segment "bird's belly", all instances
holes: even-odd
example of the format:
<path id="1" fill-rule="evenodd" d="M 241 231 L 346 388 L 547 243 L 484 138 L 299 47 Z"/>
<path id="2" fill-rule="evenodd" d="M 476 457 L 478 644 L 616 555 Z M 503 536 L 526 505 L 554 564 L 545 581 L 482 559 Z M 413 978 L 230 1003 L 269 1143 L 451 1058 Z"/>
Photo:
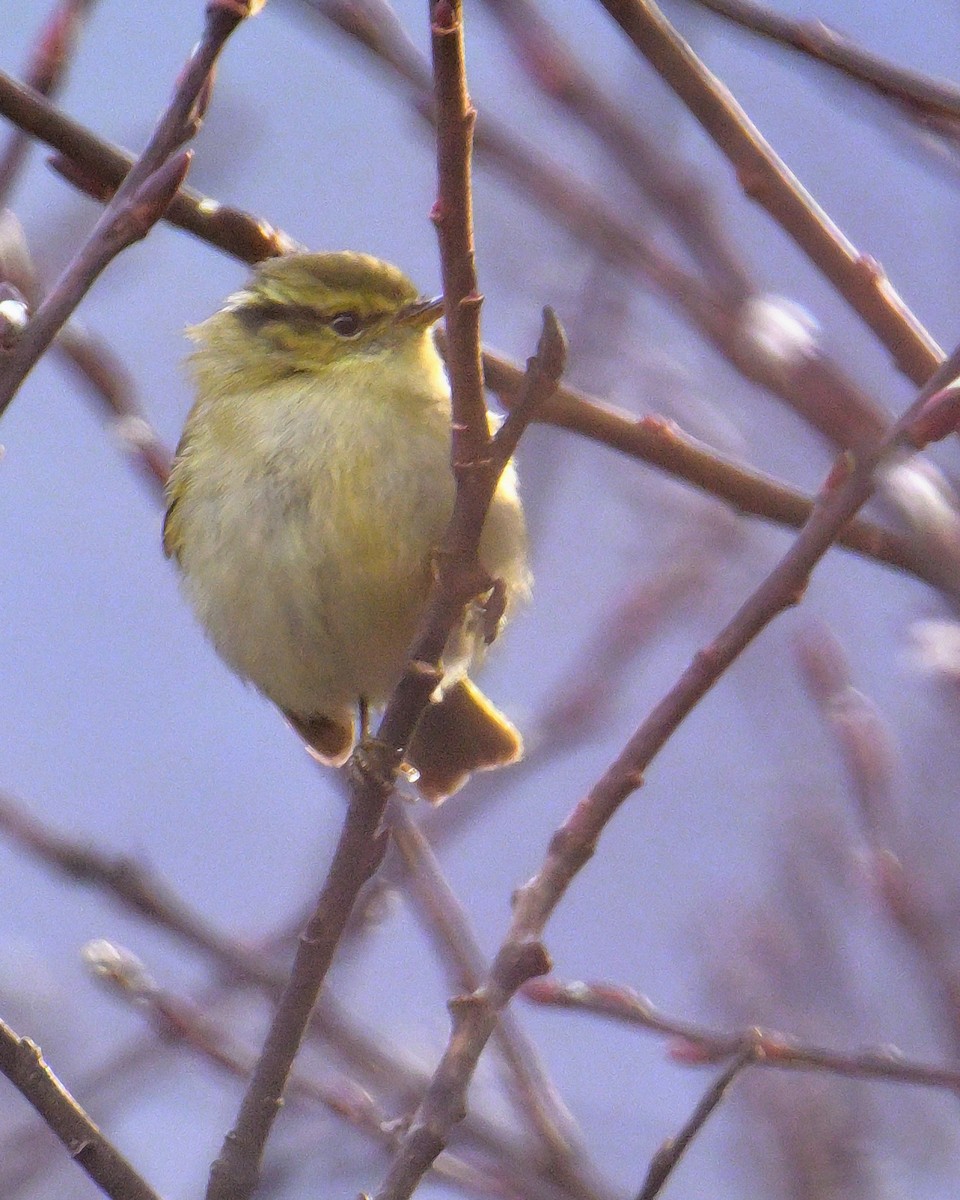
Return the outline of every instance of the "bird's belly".
<path id="1" fill-rule="evenodd" d="M 435 497 L 417 497 L 424 480 L 378 502 L 367 489 L 352 487 L 346 497 L 312 486 L 301 491 L 260 476 L 190 499 L 190 552 L 181 560 L 186 589 L 200 619 L 226 662 L 282 708 L 301 715 L 333 715 L 351 710 L 361 696 L 375 706 L 386 699 L 399 676 L 429 587 L 431 558 L 450 507 Z M 452 480 L 441 470 L 439 491 L 452 493 Z"/>

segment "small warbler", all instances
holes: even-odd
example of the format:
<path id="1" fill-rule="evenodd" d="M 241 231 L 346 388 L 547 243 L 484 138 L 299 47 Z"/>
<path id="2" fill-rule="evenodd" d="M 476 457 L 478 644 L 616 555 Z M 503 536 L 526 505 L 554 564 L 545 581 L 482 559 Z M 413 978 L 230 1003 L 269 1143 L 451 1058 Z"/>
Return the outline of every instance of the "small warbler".
<path id="1" fill-rule="evenodd" d="M 188 598 L 224 661 L 277 705 L 322 762 L 340 766 L 350 754 L 369 709 L 384 704 L 400 676 L 433 579 L 433 556 L 452 513 L 455 488 L 450 462 L 450 389 L 431 331 L 442 312 L 442 300 L 424 300 L 398 268 L 363 254 L 291 254 L 264 262 L 244 289 L 231 296 L 219 312 L 188 332 L 197 347 L 189 361 L 197 390 L 169 480 L 163 549 L 179 566 Z M 481 659 L 489 633 L 479 604 L 470 607 L 445 648 L 442 680 L 406 751 L 422 794 L 436 803 L 460 787 L 471 772 L 516 761 L 523 751 L 518 731 L 476 688 L 466 674 Z M 512 464 L 501 478 L 483 529 L 479 560 L 491 578 L 504 582 L 504 621 L 529 589 L 525 527 Z"/>

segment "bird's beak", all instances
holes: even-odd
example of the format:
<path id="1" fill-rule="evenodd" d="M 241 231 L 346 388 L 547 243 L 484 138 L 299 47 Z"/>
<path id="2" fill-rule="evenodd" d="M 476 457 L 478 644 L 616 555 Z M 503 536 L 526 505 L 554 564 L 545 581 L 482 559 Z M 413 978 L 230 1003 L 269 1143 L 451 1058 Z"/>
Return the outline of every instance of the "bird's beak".
<path id="1" fill-rule="evenodd" d="M 406 325 L 410 325 L 416 328 L 426 328 L 435 323 L 443 315 L 444 301 L 442 296 L 429 299 L 416 301 L 405 306 L 398 313 L 396 318 L 397 322 Z"/>

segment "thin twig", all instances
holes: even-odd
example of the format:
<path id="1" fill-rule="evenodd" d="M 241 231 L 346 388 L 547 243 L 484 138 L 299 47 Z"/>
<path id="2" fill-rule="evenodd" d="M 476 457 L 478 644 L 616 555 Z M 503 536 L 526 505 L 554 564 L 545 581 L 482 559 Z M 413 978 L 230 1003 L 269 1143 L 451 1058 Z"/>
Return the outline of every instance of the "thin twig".
<path id="1" fill-rule="evenodd" d="M 864 49 L 840 33 L 818 20 L 801 21 L 788 17 L 752 0 L 692 0 L 697 4 L 758 35 L 790 48 L 841 73 L 846 77 L 866 86 L 884 98 L 893 100 L 915 115 L 960 121 L 960 88 L 950 82 L 909 70 Z"/>
<path id="2" fill-rule="evenodd" d="M 482 986 L 454 1007 L 452 1035 L 399 1151 L 374 1200 L 407 1200 L 465 1112 L 467 1088 L 500 1014 L 520 986 L 549 969 L 549 958 L 540 940 L 547 921 L 581 868 L 590 860 L 603 830 L 627 798 L 642 785 L 646 769 L 693 708 L 701 701 L 734 661 L 777 616 L 799 601 L 814 569 L 842 527 L 875 490 L 875 470 L 893 455 L 917 449 L 926 430 L 944 437 L 956 421 L 956 396 L 936 393 L 956 373 L 960 349 L 937 372 L 879 447 L 856 462 L 847 454 L 838 461 L 807 524 L 782 559 L 709 645 L 699 652 L 675 684 L 639 727 L 620 755 L 555 832 L 542 865 L 534 877 L 516 892 L 512 922 Z"/>
<path id="3" fill-rule="evenodd" d="M 25 84 L 40 94 L 49 97 L 56 95 L 65 80 L 67 69 L 73 56 L 93 0 L 60 0 L 39 34 L 25 73 Z M 0 158 L 0 206 L 5 204 L 26 160 L 31 140 L 23 128 L 15 128 Z"/>
<path id="4" fill-rule="evenodd" d="M 455 473 L 473 469 L 485 458 L 490 440 L 480 352 L 480 304 L 474 250 L 471 176 L 471 161 L 476 113 L 468 96 L 464 57 L 461 0 L 437 0 L 429 7 L 435 86 L 438 193 L 432 214 L 439 242 L 453 414 L 452 462 Z"/>
<path id="5" fill-rule="evenodd" d="M 207 97 L 211 73 L 224 44 L 238 26 L 263 0 L 208 0 L 203 34 L 190 56 L 172 96 L 144 150 L 105 209 L 87 241 L 80 248 L 50 293 L 46 296 L 12 351 L 0 364 L 0 416 L 5 411 L 23 380 L 105 267 L 120 252 L 144 236 L 161 217 L 184 180 L 190 161 L 189 153 L 177 151 L 198 129 Z"/>
<path id="6" fill-rule="evenodd" d="M 442 873 L 429 841 L 401 804 L 394 801 L 387 811 L 393 840 L 409 869 L 408 888 L 422 913 L 427 931 L 433 935 L 441 959 L 449 962 L 453 985 L 463 993 L 473 992 L 479 985 L 486 969 L 482 953 L 462 908 Z M 511 1072 L 511 1082 L 520 1102 L 518 1107 L 543 1142 L 549 1153 L 553 1170 L 585 1196 L 592 1194 L 576 1163 L 578 1132 L 573 1119 L 546 1073 L 533 1045 L 529 1042 L 519 1024 L 510 1014 L 506 1014 L 495 1032 L 500 1051 Z"/>
<path id="7" fill-rule="evenodd" d="M 0 113 L 37 139 L 59 151 L 62 157 L 51 164 L 74 185 L 104 201 L 119 186 L 136 161 L 132 155 L 98 137 L 27 86 L 0 71 Z M 256 263 L 265 258 L 298 249 L 297 242 L 264 221 L 238 209 L 223 205 L 188 188 L 181 188 L 172 201 L 165 215 L 166 220 L 247 263 Z"/>
<path id="8" fill-rule="evenodd" d="M 104 1135 L 46 1065 L 38 1047 L 28 1039 L 20 1037 L 0 1019 L 0 1070 L 31 1104 L 66 1148 L 70 1156 L 108 1196 L 116 1200 L 160 1200 L 157 1195 Z"/>
<path id="9" fill-rule="evenodd" d="M 632 989 L 609 984 L 576 982 L 565 984 L 552 979 L 530 981 L 523 989 L 523 997 L 539 1005 L 569 1009 L 611 1019 L 676 1039 L 670 1045 L 671 1058 L 682 1064 L 696 1066 L 721 1062 L 751 1047 L 757 1066 L 776 1069 L 821 1071 L 847 1078 L 867 1079 L 942 1089 L 960 1095 L 960 1068 L 932 1065 L 907 1058 L 890 1046 L 847 1053 L 804 1043 L 789 1035 L 755 1026 L 731 1034 L 696 1023 L 669 1016 Z"/>
<path id="10" fill-rule="evenodd" d="M 735 511 L 799 529 L 810 516 L 815 499 L 760 472 L 734 462 L 684 432 L 674 422 L 655 415 L 637 417 L 562 382 L 539 410 L 537 421 L 578 432 L 621 453 L 634 457 L 729 504 Z M 960 581 L 953 580 L 947 563 L 933 561 L 910 537 L 856 517 L 844 527 L 837 539 L 837 544 L 867 558 L 907 571 L 936 587 L 946 588 L 955 594 L 960 588 Z M 513 404 L 524 375 L 518 365 L 491 351 L 484 352 L 485 381 L 509 409 Z"/>
<path id="11" fill-rule="evenodd" d="M 710 1087 L 678 1134 L 670 1138 L 660 1147 L 652 1160 L 643 1184 L 637 1196 L 637 1200 L 653 1200 L 660 1192 L 692 1141 L 698 1134 L 724 1097 L 737 1076 L 753 1061 L 754 1055 L 751 1048 L 744 1048 Z"/>
<path id="12" fill-rule="evenodd" d="M 606 10 L 686 106 L 723 153 L 728 157 L 747 196 L 761 204 L 818 268 L 891 353 L 899 369 L 916 384 L 924 384 L 944 357 L 940 348 L 901 299 L 876 261 L 859 252 L 796 179 L 723 85 L 709 71 L 650 0 L 600 0 Z"/>

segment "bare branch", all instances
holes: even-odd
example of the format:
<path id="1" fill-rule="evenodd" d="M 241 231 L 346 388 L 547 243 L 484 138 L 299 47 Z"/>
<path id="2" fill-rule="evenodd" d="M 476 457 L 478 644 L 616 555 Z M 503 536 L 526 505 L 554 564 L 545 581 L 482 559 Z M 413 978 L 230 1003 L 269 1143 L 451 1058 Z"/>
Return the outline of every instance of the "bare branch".
<path id="1" fill-rule="evenodd" d="M 957 352 L 937 373 L 879 447 L 856 462 L 849 454 L 840 457 L 809 519 L 793 545 L 708 647 L 699 652 L 674 686 L 644 720 L 619 756 L 553 835 L 541 868 L 515 895 L 513 919 L 483 985 L 453 1009 L 453 1030 L 432 1082 L 411 1124 L 403 1145 L 373 1200 L 407 1200 L 465 1112 L 466 1092 L 480 1056 L 503 1009 L 521 985 L 549 969 L 549 959 L 540 939 L 547 922 L 577 874 L 592 856 L 602 832 L 624 801 L 643 784 L 644 772 L 681 723 L 749 644 L 781 613 L 800 600 L 811 573 L 841 529 L 875 490 L 875 471 L 890 458 L 915 446 L 917 419 L 924 413 L 924 428 L 937 426 L 926 406 L 952 367 L 955 374 Z"/>
<path id="2" fill-rule="evenodd" d="M 0 365 L 0 416 L 6 409 L 20 385 L 101 272 L 118 253 L 144 236 L 163 214 L 182 183 L 190 164 L 189 152 L 178 154 L 179 147 L 196 132 L 206 100 L 209 76 L 228 38 L 241 22 L 261 5 L 253 0 L 210 0 L 207 6 L 204 32 L 187 62 L 179 82 L 144 151 L 124 179 L 87 240 L 39 308 L 15 347 Z"/>
<path id="3" fill-rule="evenodd" d="M 790 48 L 833 69 L 903 107 L 912 114 L 960 122 L 960 89 L 954 84 L 909 70 L 869 52 L 819 20 L 797 21 L 752 0 L 692 0 L 701 6 L 758 35 Z"/>
<path id="4" fill-rule="evenodd" d="M 667 21 L 652 0 L 600 0 L 606 10 L 687 107 L 722 152 L 729 158 L 747 195 L 762 205 L 819 269 L 891 353 L 899 369 L 916 384 L 924 383 L 942 360 L 944 354 L 887 280 L 879 263 L 858 251 L 800 184 L 723 85 L 711 73 Z"/>
<path id="5" fill-rule="evenodd" d="M 157 1195 L 104 1135 L 64 1087 L 45 1063 L 38 1047 L 27 1038 L 21 1038 L 0 1019 L 0 1070 L 36 1110 L 67 1149 L 70 1156 L 112 1200 L 160 1200 Z"/>
<path id="6" fill-rule="evenodd" d="M 692 1141 L 725 1096 L 737 1075 L 754 1060 L 753 1049 L 749 1047 L 742 1050 L 739 1054 L 710 1087 L 678 1134 L 668 1139 L 655 1154 L 644 1182 L 637 1196 L 637 1200 L 653 1200 L 660 1192 Z"/>
<path id="7" fill-rule="evenodd" d="M 754 1062 L 761 1068 L 822 1071 L 844 1077 L 910 1084 L 946 1090 L 960 1095 L 960 1069 L 927 1064 L 907 1058 L 890 1046 L 848 1053 L 805 1044 L 792 1036 L 755 1026 L 730 1034 L 667 1015 L 632 989 L 603 983 L 562 983 L 549 979 L 532 981 L 523 988 L 524 997 L 536 1004 L 585 1012 L 635 1026 L 676 1039 L 670 1044 L 671 1057 L 682 1065 L 697 1066 L 721 1062 L 752 1048 Z"/>

